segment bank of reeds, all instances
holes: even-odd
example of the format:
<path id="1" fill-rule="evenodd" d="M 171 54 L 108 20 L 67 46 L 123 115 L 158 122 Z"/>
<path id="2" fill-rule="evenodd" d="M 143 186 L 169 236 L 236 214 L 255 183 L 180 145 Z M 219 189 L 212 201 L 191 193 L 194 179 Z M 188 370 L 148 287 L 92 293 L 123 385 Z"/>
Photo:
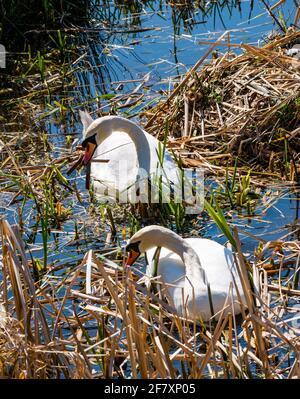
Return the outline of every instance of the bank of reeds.
<path id="1" fill-rule="evenodd" d="M 252 265 L 247 264 L 242 253 L 238 235 L 234 232 L 236 247 L 236 260 L 246 296 L 248 309 L 242 308 L 242 316 L 234 317 L 231 313 L 217 322 L 212 321 L 206 325 L 180 317 L 163 296 L 154 291 L 149 291 L 144 283 L 145 276 L 138 268 L 129 269 L 122 266 L 123 259 L 113 261 L 97 257 L 93 251 L 89 251 L 78 265 L 65 276 L 60 278 L 50 271 L 38 282 L 33 281 L 27 255 L 17 227 L 9 225 L 7 221 L 1 219 L 1 297 L 2 307 L 0 329 L 0 375 L 4 377 L 27 378 L 129 378 L 300 378 L 299 339 L 299 308 L 292 305 L 290 298 L 300 298 L 298 286 L 292 288 L 280 281 L 277 285 L 268 281 L 266 263 L 279 252 L 277 247 L 281 245 L 280 269 L 287 262 L 299 256 L 299 242 L 281 242 L 264 244 Z M 154 280 L 165 290 L 158 277 Z M 230 310 L 230 294 L 227 303 Z M 294 278 L 299 269 L 294 269 Z"/>
<path id="2" fill-rule="evenodd" d="M 142 114 L 147 118 L 146 129 L 161 138 L 168 131 L 171 147 L 181 155 L 186 165 L 205 167 L 209 170 L 218 172 L 225 165 L 233 166 L 238 157 L 238 166 L 245 166 L 262 171 L 273 172 L 276 177 L 297 181 L 299 177 L 299 160 L 300 142 L 299 138 L 300 104 L 300 62 L 298 58 L 287 55 L 287 50 L 300 41 L 300 32 L 290 29 L 283 35 L 277 35 L 261 47 L 245 44 L 235 44 L 230 42 L 230 37 L 226 33 L 215 43 L 211 43 L 206 53 L 182 79 L 168 96 L 152 109 Z M 213 52 L 212 60 L 204 65 L 207 58 Z M 221 51 L 227 47 L 228 51 Z"/>

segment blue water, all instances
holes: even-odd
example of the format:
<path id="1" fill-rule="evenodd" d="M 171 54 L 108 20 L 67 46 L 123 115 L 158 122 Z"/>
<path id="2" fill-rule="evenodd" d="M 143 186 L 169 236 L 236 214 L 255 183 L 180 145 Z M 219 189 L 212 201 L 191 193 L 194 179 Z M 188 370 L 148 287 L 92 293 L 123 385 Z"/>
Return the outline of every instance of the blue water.
<path id="1" fill-rule="evenodd" d="M 199 10 L 189 19 L 185 27 L 177 12 L 175 23 L 172 17 L 172 9 L 164 3 L 161 10 L 158 1 L 154 2 L 153 8 L 145 6 L 140 16 L 141 25 L 136 28 L 151 29 L 144 32 L 132 33 L 122 33 L 134 28 L 130 23 L 133 16 L 123 16 L 117 20 L 121 28 L 115 27 L 106 33 L 100 32 L 97 40 L 93 37 L 84 38 L 89 45 L 86 57 L 80 63 L 85 69 L 80 75 L 81 83 L 85 80 L 89 84 L 85 88 L 85 94 L 92 97 L 97 93 L 109 92 L 118 94 L 131 92 L 133 88 L 137 87 L 138 83 L 124 83 L 123 90 L 117 90 L 120 81 L 142 79 L 149 73 L 149 80 L 146 84 L 152 89 L 146 96 L 145 102 L 161 98 L 161 94 L 158 90 L 172 90 L 174 80 L 179 74 L 183 74 L 201 58 L 209 46 L 200 42 L 215 42 L 225 31 L 229 31 L 224 43 L 229 42 L 236 44 L 246 43 L 256 45 L 262 45 L 267 37 L 276 27 L 260 1 L 254 1 L 252 11 L 250 0 L 241 1 L 241 12 L 237 7 L 223 8 L 220 16 L 217 11 L 212 16 L 204 18 Z M 293 18 L 292 12 L 295 8 L 293 0 L 288 0 L 280 10 L 285 20 L 291 22 Z M 99 83 L 99 75 L 96 67 L 102 64 L 103 81 Z M 218 46 L 217 50 L 221 53 L 227 51 L 227 46 Z M 99 21 L 95 12 L 94 24 L 99 27 Z M 98 60 L 93 54 L 96 47 Z M 129 111 L 137 112 L 141 106 Z M 88 56 L 91 60 L 90 65 L 87 61 Z M 277 3 L 272 0 L 271 5 Z"/>

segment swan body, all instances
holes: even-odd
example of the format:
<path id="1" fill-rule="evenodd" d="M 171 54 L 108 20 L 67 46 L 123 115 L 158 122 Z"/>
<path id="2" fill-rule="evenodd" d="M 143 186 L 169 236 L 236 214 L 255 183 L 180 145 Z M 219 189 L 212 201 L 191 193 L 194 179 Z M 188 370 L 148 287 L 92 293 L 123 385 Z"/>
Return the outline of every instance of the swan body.
<path id="1" fill-rule="evenodd" d="M 116 116 L 106 116 L 94 120 L 85 112 L 80 112 L 81 118 L 84 127 L 83 138 L 85 142 L 94 137 L 97 144 L 91 159 L 90 175 L 93 181 L 95 193 L 99 199 L 102 198 L 115 197 L 115 192 L 125 193 L 125 203 L 127 191 L 129 198 L 129 202 L 134 202 L 136 195 L 136 184 L 139 179 L 145 184 L 148 183 L 148 177 L 154 180 L 159 170 L 160 162 L 158 154 L 163 145 L 157 139 L 149 134 L 133 122 L 122 117 Z M 165 182 L 170 181 L 177 184 L 179 180 L 178 176 L 177 167 L 169 152 L 164 150 L 162 170 L 163 169 L 162 175 Z M 109 162 L 99 162 L 100 160 Z"/>
<path id="2" fill-rule="evenodd" d="M 240 314 L 240 304 L 237 290 L 245 307 L 245 298 L 231 250 L 212 240 L 201 238 L 182 238 L 170 230 L 160 226 L 149 226 L 142 229 L 131 238 L 127 247 L 129 248 L 135 247 L 135 251 L 146 253 L 149 263 L 153 258 L 157 246 L 162 247 L 159 258 L 157 274 L 167 286 L 168 293 L 179 315 L 186 315 L 194 319 L 201 319 L 206 322 L 214 315 L 218 319 L 228 297 L 228 308 L 224 314 L 230 311 L 236 314 Z M 211 294 L 213 308 L 212 310 L 209 299 L 208 286 Z M 147 269 L 146 275 L 152 276 L 151 265 Z"/>

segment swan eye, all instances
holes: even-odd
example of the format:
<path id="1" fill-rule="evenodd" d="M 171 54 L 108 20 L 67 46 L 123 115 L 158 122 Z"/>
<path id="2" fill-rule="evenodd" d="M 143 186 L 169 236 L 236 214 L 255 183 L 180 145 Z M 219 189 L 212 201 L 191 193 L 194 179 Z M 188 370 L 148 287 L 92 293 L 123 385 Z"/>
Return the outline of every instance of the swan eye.
<path id="1" fill-rule="evenodd" d="M 82 148 L 86 148 L 90 142 L 91 143 L 97 145 L 96 138 L 96 134 L 93 134 L 95 135 L 89 137 L 84 140 L 83 141 L 81 144 Z"/>
<path id="2" fill-rule="evenodd" d="M 140 245 L 141 241 L 136 241 L 138 242 L 130 243 L 126 246 L 126 252 L 135 251 L 133 252 L 139 253 L 141 252 L 139 248 L 139 243 Z"/>

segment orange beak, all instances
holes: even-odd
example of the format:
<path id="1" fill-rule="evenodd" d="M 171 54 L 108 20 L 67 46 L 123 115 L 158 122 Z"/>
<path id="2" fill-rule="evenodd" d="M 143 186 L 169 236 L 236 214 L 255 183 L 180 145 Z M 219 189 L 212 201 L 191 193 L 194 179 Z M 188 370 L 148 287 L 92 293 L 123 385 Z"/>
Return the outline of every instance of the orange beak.
<path id="1" fill-rule="evenodd" d="M 127 258 L 125 266 L 128 267 L 134 264 L 134 263 L 140 255 L 140 253 L 133 250 L 130 250 L 129 253 L 128 258 Z"/>
<path id="2" fill-rule="evenodd" d="M 96 144 L 88 142 L 86 147 L 84 155 L 83 160 L 84 165 L 87 165 L 90 161 L 96 149 Z"/>

